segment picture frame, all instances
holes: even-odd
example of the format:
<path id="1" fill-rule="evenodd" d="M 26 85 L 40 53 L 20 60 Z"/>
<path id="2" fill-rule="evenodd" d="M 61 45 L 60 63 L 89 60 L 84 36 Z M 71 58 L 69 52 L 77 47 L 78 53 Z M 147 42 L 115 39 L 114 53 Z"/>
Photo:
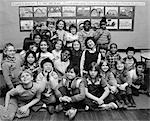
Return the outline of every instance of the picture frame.
<path id="1" fill-rule="evenodd" d="M 106 19 L 107 23 L 106 28 L 112 30 L 117 30 L 118 28 L 118 19 Z"/>
<path id="2" fill-rule="evenodd" d="M 62 16 L 65 17 L 75 17 L 76 15 L 76 7 L 62 7 Z"/>
<path id="3" fill-rule="evenodd" d="M 111 17 L 109 18 L 114 17 L 118 17 L 118 7 L 105 7 L 105 16 L 107 17 Z"/>
<path id="4" fill-rule="evenodd" d="M 51 6 L 53 7 L 48 7 L 48 17 L 61 17 L 62 15 L 61 9 L 62 10 L 60 6 Z"/>
<path id="5" fill-rule="evenodd" d="M 22 17 L 33 17 L 33 8 L 31 7 L 19 7 L 19 16 Z"/>
<path id="6" fill-rule="evenodd" d="M 20 20 L 20 31 L 31 31 L 33 28 L 33 20 Z"/>
<path id="7" fill-rule="evenodd" d="M 120 7 L 119 14 L 120 17 L 125 18 L 129 18 L 133 17 L 133 7 Z"/>
<path id="8" fill-rule="evenodd" d="M 100 6 L 92 6 L 91 9 L 91 17 L 104 17 L 104 7 Z"/>
<path id="9" fill-rule="evenodd" d="M 90 7 L 77 7 L 77 16 L 80 17 L 90 17 Z"/>
<path id="10" fill-rule="evenodd" d="M 125 30 L 132 30 L 133 29 L 132 25 L 133 27 L 132 23 L 133 25 L 132 20 L 133 19 L 119 19 L 119 29 L 122 30 L 120 29 Z"/>
<path id="11" fill-rule="evenodd" d="M 47 7 L 34 7 L 34 17 L 47 17 Z"/>

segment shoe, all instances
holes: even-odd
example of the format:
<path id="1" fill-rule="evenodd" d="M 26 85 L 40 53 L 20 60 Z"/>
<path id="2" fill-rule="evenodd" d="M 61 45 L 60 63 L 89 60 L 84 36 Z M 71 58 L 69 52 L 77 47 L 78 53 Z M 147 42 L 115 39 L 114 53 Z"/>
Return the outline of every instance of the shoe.
<path id="1" fill-rule="evenodd" d="M 127 107 L 131 107 L 132 106 L 130 102 L 129 102 L 127 98 L 125 98 L 124 101 L 125 105 L 127 105 Z"/>
<path id="2" fill-rule="evenodd" d="M 56 105 L 55 109 L 55 113 L 56 111 L 57 113 L 63 110 L 63 108 L 61 104 L 57 105 Z"/>
<path id="3" fill-rule="evenodd" d="M 87 104 L 85 107 L 85 111 L 88 111 L 90 108 Z"/>
<path id="4" fill-rule="evenodd" d="M 50 105 L 51 106 L 47 106 L 47 111 L 51 114 L 55 113 L 54 112 L 54 106 Z"/>
<path id="5" fill-rule="evenodd" d="M 133 98 L 132 97 L 130 101 L 131 103 L 131 107 L 136 107 L 136 104 Z"/>
<path id="6" fill-rule="evenodd" d="M 127 106 L 124 102 L 123 100 L 119 100 L 121 101 L 116 101 L 116 103 L 119 109 L 126 109 L 127 107 Z"/>
<path id="7" fill-rule="evenodd" d="M 69 108 L 68 117 L 69 115 L 69 120 L 72 120 L 75 116 L 77 112 L 77 109 L 73 108 L 71 108 L 70 110 Z"/>

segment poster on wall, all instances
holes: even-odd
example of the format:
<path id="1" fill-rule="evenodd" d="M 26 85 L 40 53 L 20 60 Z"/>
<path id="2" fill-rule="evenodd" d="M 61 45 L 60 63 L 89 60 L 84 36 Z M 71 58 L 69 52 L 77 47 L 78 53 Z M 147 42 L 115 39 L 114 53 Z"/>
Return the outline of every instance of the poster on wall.
<path id="1" fill-rule="evenodd" d="M 101 19 L 91 19 L 91 26 L 95 28 L 100 28 L 100 23 Z"/>
<path id="2" fill-rule="evenodd" d="M 82 17 L 89 17 L 90 15 L 90 7 L 77 7 L 77 16 Z"/>
<path id="3" fill-rule="evenodd" d="M 76 19 L 63 19 L 66 23 L 66 29 L 69 30 L 69 26 L 72 24 L 74 24 L 76 27 Z"/>
<path id="4" fill-rule="evenodd" d="M 63 17 L 75 17 L 76 15 L 76 7 L 62 7 L 62 11 Z"/>
<path id="5" fill-rule="evenodd" d="M 91 7 L 91 17 L 103 17 L 104 15 L 104 7 L 98 7 L 94 6 L 96 7 Z"/>
<path id="6" fill-rule="evenodd" d="M 118 17 L 118 7 L 105 7 L 105 13 L 106 17 Z"/>
<path id="7" fill-rule="evenodd" d="M 33 17 L 33 11 L 32 7 L 19 7 L 19 13 L 20 17 Z"/>
<path id="8" fill-rule="evenodd" d="M 33 20 L 20 20 L 20 28 L 21 26 L 20 30 L 23 31 L 29 31 L 33 29 Z"/>
<path id="9" fill-rule="evenodd" d="M 107 19 L 106 22 L 107 20 L 107 26 L 106 24 L 107 29 L 118 29 L 118 19 Z"/>
<path id="10" fill-rule="evenodd" d="M 34 7 L 34 17 L 47 17 L 47 7 Z"/>
<path id="11" fill-rule="evenodd" d="M 132 19 L 119 19 L 119 29 L 132 29 Z"/>
<path id="12" fill-rule="evenodd" d="M 128 18 L 133 16 L 133 7 L 120 7 L 120 12 L 119 10 L 120 16 L 121 17 L 127 17 Z"/>
<path id="13" fill-rule="evenodd" d="M 61 7 L 55 6 L 57 7 L 48 7 L 48 17 L 61 17 Z"/>
<path id="14" fill-rule="evenodd" d="M 79 30 L 79 25 L 83 23 L 85 22 L 83 21 L 89 20 L 90 22 L 90 19 L 77 19 L 77 27 Z"/>

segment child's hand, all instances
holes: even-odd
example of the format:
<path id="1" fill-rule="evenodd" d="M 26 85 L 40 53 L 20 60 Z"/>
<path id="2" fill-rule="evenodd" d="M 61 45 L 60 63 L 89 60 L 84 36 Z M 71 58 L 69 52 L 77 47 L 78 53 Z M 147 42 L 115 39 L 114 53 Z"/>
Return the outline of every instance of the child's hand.
<path id="1" fill-rule="evenodd" d="M 121 90 L 125 90 L 126 86 L 126 85 L 123 84 L 119 86 L 120 91 Z"/>
<path id="2" fill-rule="evenodd" d="M 99 98 L 97 101 L 99 105 L 101 105 L 105 102 L 103 100 Z"/>
<path id="3" fill-rule="evenodd" d="M 110 86 L 110 90 L 112 94 L 116 92 L 117 92 L 117 87 L 115 86 Z"/>
<path id="4" fill-rule="evenodd" d="M 60 99 L 64 102 L 71 102 L 72 99 L 71 98 L 67 96 L 64 96 Z"/>
<path id="5" fill-rule="evenodd" d="M 23 106 L 18 109 L 18 110 L 21 114 L 25 114 L 27 112 L 28 108 L 27 106 Z"/>
<path id="6" fill-rule="evenodd" d="M 134 85 L 135 88 L 138 89 L 140 88 L 140 85 Z"/>

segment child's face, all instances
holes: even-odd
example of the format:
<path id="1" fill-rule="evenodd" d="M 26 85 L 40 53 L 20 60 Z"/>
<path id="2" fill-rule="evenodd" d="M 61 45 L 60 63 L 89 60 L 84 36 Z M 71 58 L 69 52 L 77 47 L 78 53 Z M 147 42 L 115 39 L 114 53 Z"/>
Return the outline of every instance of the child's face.
<path id="1" fill-rule="evenodd" d="M 128 51 L 127 54 L 128 58 L 132 58 L 134 54 L 134 51 Z"/>
<path id="2" fill-rule="evenodd" d="M 76 34 L 77 30 L 76 32 L 76 28 L 71 28 L 70 30 L 73 35 Z"/>
<path id="3" fill-rule="evenodd" d="M 58 26 L 59 29 L 62 30 L 64 26 L 64 22 L 62 21 L 60 21 L 57 26 Z"/>
<path id="4" fill-rule="evenodd" d="M 47 52 L 48 46 L 46 42 L 44 41 L 43 40 L 40 44 L 40 48 L 42 52 Z"/>
<path id="5" fill-rule="evenodd" d="M 8 57 L 13 58 L 15 55 L 16 51 L 14 47 L 12 46 L 8 46 L 5 52 L 5 53 Z"/>
<path id="6" fill-rule="evenodd" d="M 74 50 L 78 51 L 80 49 L 80 45 L 78 41 L 75 41 L 73 44 L 73 46 Z"/>
<path id="7" fill-rule="evenodd" d="M 72 80 L 73 79 L 76 77 L 76 72 L 75 74 L 74 69 L 69 70 L 66 74 L 68 79 Z"/>
<path id="8" fill-rule="evenodd" d="M 27 58 L 27 62 L 30 64 L 33 64 L 35 60 L 35 58 L 32 53 L 30 53 Z"/>
<path id="9" fill-rule="evenodd" d="M 103 58 L 104 57 L 106 56 L 106 50 L 105 49 L 101 49 L 99 50 Z"/>
<path id="10" fill-rule="evenodd" d="M 52 63 L 48 62 L 47 62 L 43 64 L 43 70 L 46 72 L 51 72 L 53 69 Z"/>
<path id="11" fill-rule="evenodd" d="M 84 26 L 84 30 L 87 31 L 91 30 L 90 29 L 90 23 L 88 22 L 86 22 Z"/>
<path id="12" fill-rule="evenodd" d="M 144 68 L 143 65 L 138 65 L 137 68 L 137 72 L 139 73 L 143 73 L 144 72 Z"/>
<path id="13" fill-rule="evenodd" d="M 60 50 L 62 46 L 62 42 L 61 41 L 57 41 L 56 45 L 55 46 L 56 50 Z"/>
<path id="14" fill-rule="evenodd" d="M 70 52 L 67 50 L 62 53 L 61 54 L 61 60 L 65 62 L 68 61 L 69 57 L 70 59 Z"/>
<path id="15" fill-rule="evenodd" d="M 28 83 L 32 82 L 33 78 L 31 74 L 27 72 L 23 72 L 21 75 L 21 79 L 20 77 L 22 83 L 25 84 L 30 84 Z"/>
<path id="16" fill-rule="evenodd" d="M 118 71 L 119 69 L 120 71 L 123 70 L 125 65 L 123 65 L 125 64 L 120 61 L 118 61 L 116 66 Z"/>
<path id="17" fill-rule="evenodd" d="M 102 66 L 101 67 L 102 71 L 107 72 L 109 68 L 108 63 L 107 62 L 103 62 Z"/>
<path id="18" fill-rule="evenodd" d="M 34 45 L 30 45 L 29 49 L 34 52 L 38 51 L 37 50 L 37 47 Z"/>
<path id="19" fill-rule="evenodd" d="M 111 45 L 110 50 L 112 54 L 115 54 L 117 52 L 117 48 L 116 45 Z"/>
<path id="20" fill-rule="evenodd" d="M 48 27 L 50 31 L 53 31 L 55 28 L 56 27 L 52 24 L 48 24 Z"/>
<path id="21" fill-rule="evenodd" d="M 94 69 L 90 70 L 89 69 L 89 74 L 92 79 L 96 78 L 97 74 L 98 76 L 98 71 L 97 71 Z"/>
<path id="22" fill-rule="evenodd" d="M 92 41 L 91 39 L 87 41 L 87 46 L 92 49 L 95 45 L 95 42 L 94 44 L 93 39 Z"/>
<path id="23" fill-rule="evenodd" d="M 106 23 L 104 22 L 101 23 L 101 28 L 104 29 L 106 29 Z"/>
<path id="24" fill-rule="evenodd" d="M 34 39 L 34 42 L 38 44 L 39 44 L 40 40 L 41 42 L 41 37 L 38 35 L 36 35 Z"/>

